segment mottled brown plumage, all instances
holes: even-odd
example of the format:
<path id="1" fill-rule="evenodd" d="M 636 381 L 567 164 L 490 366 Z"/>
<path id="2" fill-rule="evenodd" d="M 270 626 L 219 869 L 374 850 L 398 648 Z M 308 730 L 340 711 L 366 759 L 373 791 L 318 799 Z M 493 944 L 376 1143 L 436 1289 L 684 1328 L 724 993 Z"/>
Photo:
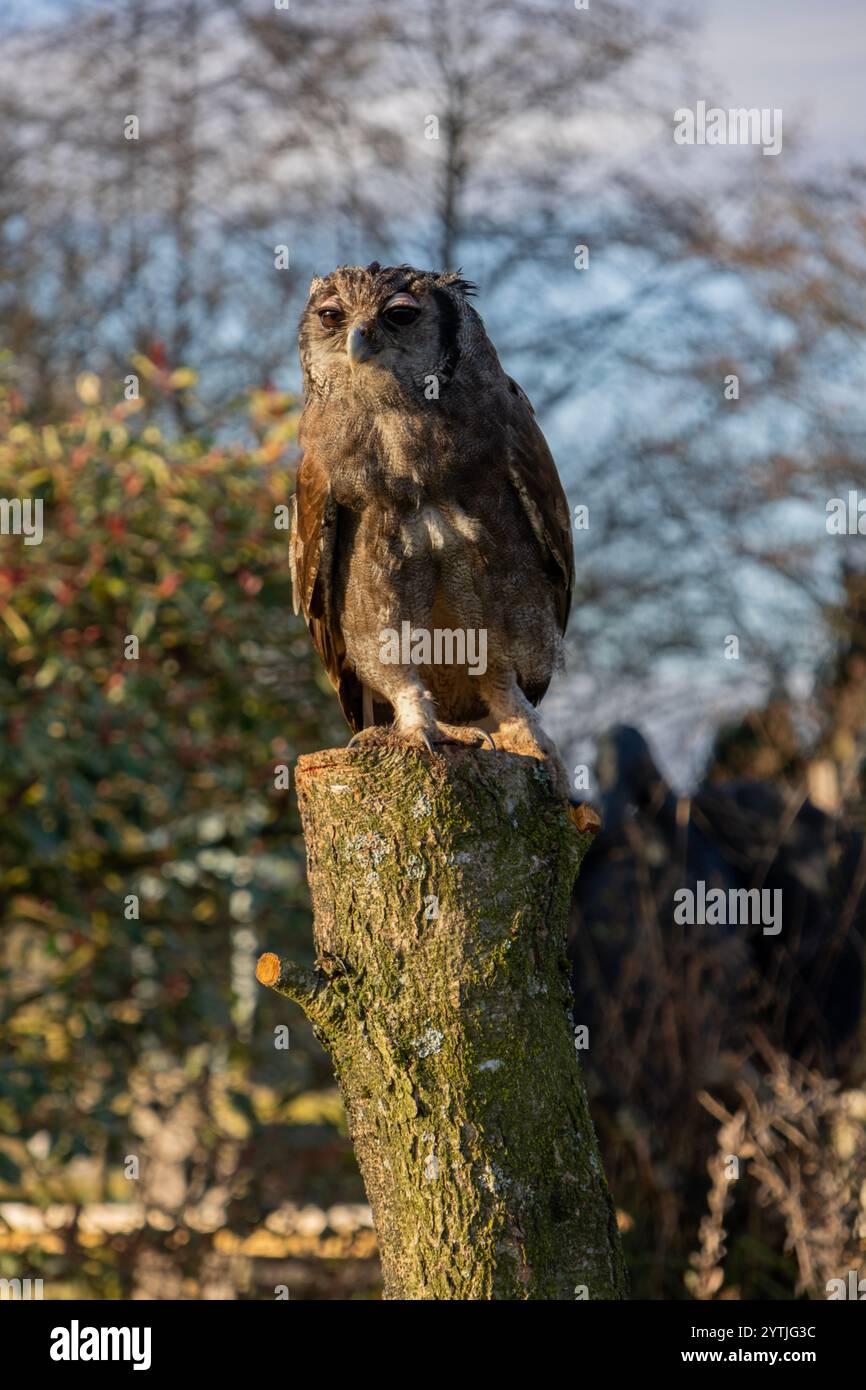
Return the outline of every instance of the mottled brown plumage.
<path id="1" fill-rule="evenodd" d="M 299 330 L 306 399 L 298 437 L 303 451 L 294 503 L 291 557 L 294 596 L 353 730 L 390 723 L 401 738 L 428 745 L 444 736 L 439 720 L 455 726 L 491 716 L 501 746 L 553 758 L 557 785 L 564 792 L 564 771 L 534 712 L 560 659 L 573 582 L 573 556 L 568 507 L 550 454 L 525 393 L 503 370 L 460 276 L 377 265 L 339 268 L 325 279 L 314 279 Z M 486 670 L 481 661 L 458 663 L 383 659 L 383 634 L 404 630 L 486 633 Z"/>

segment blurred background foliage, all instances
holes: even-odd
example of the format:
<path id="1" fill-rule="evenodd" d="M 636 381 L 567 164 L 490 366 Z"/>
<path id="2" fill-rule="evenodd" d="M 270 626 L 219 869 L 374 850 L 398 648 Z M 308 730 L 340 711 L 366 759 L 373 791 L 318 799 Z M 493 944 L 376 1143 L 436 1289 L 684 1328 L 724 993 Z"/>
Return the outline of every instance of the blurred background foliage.
<path id="1" fill-rule="evenodd" d="M 298 416 L 293 400 L 272 390 L 255 393 L 249 403 L 250 447 L 224 447 L 190 433 L 166 436 L 155 420 L 177 391 L 191 400 L 193 374 L 137 359 L 141 397 L 115 399 L 92 372 L 77 377 L 77 408 L 46 426 L 31 419 L 7 372 L 0 402 L 0 495 L 42 499 L 44 540 L 32 547 L 6 539 L 0 571 L 0 987 L 0 1198 L 42 1210 L 45 1230 L 30 1232 L 26 1268 L 57 1288 L 97 1296 L 248 1293 L 256 1287 L 245 1245 L 266 1213 L 273 1229 L 258 1232 L 272 1262 L 320 1249 L 330 1235 L 341 1256 L 367 1231 L 351 1205 L 362 1197 L 328 1063 L 299 1013 L 257 987 L 252 973 L 258 950 L 270 945 L 303 957 L 310 949 L 301 841 L 293 795 L 278 772 L 305 751 L 342 736 L 306 635 L 292 618 L 283 511 L 293 486 L 289 450 Z M 5 1236 L 0 1222 L 0 1271 L 11 1276 L 20 1237 Z M 291 1023 L 291 1046 L 277 1050 L 274 1028 Z M 138 1158 L 138 1180 L 124 1176 L 129 1156 Z M 296 1269 L 290 1281 L 295 1295 L 305 1284 Z M 327 1225 L 326 1209 L 336 1208 L 337 1231 Z"/>

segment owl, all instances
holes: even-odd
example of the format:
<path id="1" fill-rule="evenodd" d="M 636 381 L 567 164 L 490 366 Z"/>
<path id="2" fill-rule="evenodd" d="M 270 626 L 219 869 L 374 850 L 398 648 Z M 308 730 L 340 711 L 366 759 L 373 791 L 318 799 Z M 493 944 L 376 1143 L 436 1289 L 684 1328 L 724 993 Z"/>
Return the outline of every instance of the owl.
<path id="1" fill-rule="evenodd" d="M 295 611 L 300 609 L 356 740 L 386 737 L 432 751 L 437 743 L 475 738 L 472 725 L 482 722 L 494 745 L 548 761 L 557 793 L 568 795 L 568 779 L 554 745 L 542 729 L 536 708 L 561 660 L 574 576 L 569 510 L 556 468 L 527 396 L 504 370 L 471 299 L 474 287 L 457 273 L 435 273 L 405 265 L 383 268 L 376 262 L 366 267 L 341 267 L 325 278 L 314 278 L 299 328 L 305 399 L 298 435 L 302 454 L 292 506 L 290 555 Z"/>

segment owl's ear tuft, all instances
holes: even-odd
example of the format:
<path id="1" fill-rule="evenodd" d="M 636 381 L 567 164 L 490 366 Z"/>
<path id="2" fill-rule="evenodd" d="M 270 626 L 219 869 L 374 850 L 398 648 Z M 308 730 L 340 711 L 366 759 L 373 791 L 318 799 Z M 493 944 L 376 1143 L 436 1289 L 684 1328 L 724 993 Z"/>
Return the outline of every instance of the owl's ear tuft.
<path id="1" fill-rule="evenodd" d="M 311 297 L 325 286 L 326 281 L 322 277 L 314 276 L 311 282 L 308 294 L 308 298 Z"/>
<path id="2" fill-rule="evenodd" d="M 463 277 L 461 269 L 453 272 L 444 272 L 438 276 L 439 284 L 446 285 L 455 290 L 465 299 L 477 294 L 477 285 Z"/>
<path id="3" fill-rule="evenodd" d="M 374 259 L 366 268 L 366 272 L 371 275 L 377 275 L 381 270 L 381 263 Z"/>

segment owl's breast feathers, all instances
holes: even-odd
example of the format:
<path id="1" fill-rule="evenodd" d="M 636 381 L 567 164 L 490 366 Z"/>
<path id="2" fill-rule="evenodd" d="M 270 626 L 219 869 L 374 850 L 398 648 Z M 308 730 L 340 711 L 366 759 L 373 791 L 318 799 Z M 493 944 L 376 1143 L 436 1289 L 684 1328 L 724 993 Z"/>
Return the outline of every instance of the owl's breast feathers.
<path id="1" fill-rule="evenodd" d="M 333 496 L 330 464 L 310 434 L 300 431 L 304 451 L 297 477 L 297 489 L 292 504 L 290 564 L 295 612 L 302 611 L 313 641 L 352 729 L 363 728 L 363 686 L 349 662 L 336 601 L 336 562 L 341 542 L 340 507 Z M 491 429 L 480 419 L 476 428 L 488 431 L 480 457 L 476 451 L 475 463 L 489 487 L 492 478 L 501 477 L 503 489 L 511 487 L 529 524 L 551 585 L 559 630 L 565 632 L 574 582 L 574 559 L 568 506 L 553 460 L 527 398 L 516 382 L 502 374 L 500 389 L 506 398 L 490 402 L 488 419 L 497 422 Z M 525 692 L 535 704 L 546 690 L 547 681 Z M 521 564 L 520 553 L 512 556 L 515 567 Z M 344 544 L 349 527 L 342 526 Z M 365 461 L 358 459 L 359 474 Z"/>

